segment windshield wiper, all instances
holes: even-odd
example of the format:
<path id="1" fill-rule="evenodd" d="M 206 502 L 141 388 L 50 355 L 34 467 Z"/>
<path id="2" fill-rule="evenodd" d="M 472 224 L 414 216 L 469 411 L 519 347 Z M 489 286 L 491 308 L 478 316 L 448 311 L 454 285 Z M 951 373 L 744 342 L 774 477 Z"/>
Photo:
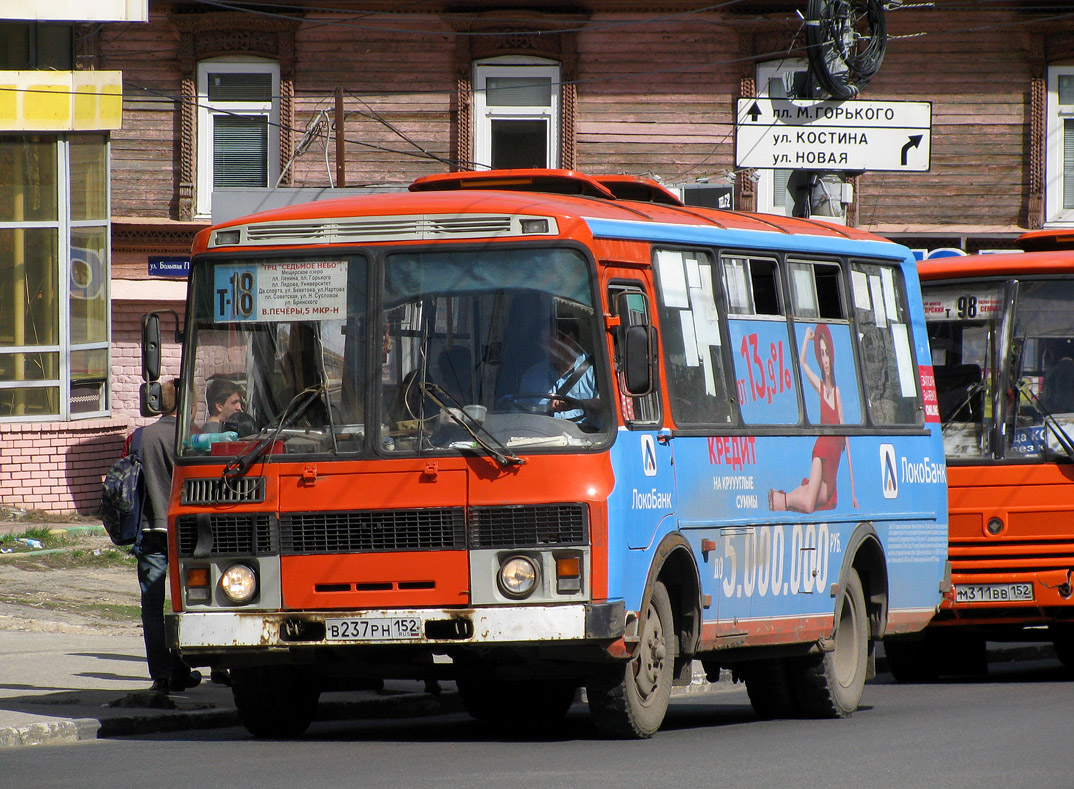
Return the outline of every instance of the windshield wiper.
<path id="1" fill-rule="evenodd" d="M 1052 413 L 1023 380 L 1019 379 L 1014 382 L 1015 391 L 1026 396 L 1043 417 L 1045 426 L 1051 431 L 1069 459 L 1074 461 L 1074 443 Z M 1046 442 L 1042 448 L 1047 449 Z"/>
<path id="2" fill-rule="evenodd" d="M 497 439 L 481 424 L 472 419 L 461 407 L 457 400 L 449 393 L 441 387 L 433 383 L 422 381 L 420 387 L 422 393 L 435 403 L 477 443 L 498 461 L 503 466 L 521 465 L 526 463 L 525 459 L 512 452 Z M 467 422 L 471 422 L 487 436 L 487 440 L 479 436 L 477 431 Z M 451 400 L 455 407 L 450 407 L 441 399 L 440 393 Z"/>
<path id="3" fill-rule="evenodd" d="M 278 424 L 270 434 L 248 449 L 225 466 L 222 472 L 222 478 L 227 479 L 242 477 L 248 472 L 250 468 L 268 449 L 274 445 L 281 431 L 292 424 L 306 411 L 311 404 L 320 398 L 324 386 L 323 384 L 303 390 L 294 396 L 285 409 Z"/>

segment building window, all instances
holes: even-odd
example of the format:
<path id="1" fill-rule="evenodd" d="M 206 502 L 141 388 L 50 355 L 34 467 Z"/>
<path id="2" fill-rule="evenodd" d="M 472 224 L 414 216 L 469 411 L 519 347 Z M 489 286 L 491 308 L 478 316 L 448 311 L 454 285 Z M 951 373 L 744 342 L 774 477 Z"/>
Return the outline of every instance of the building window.
<path id="1" fill-rule="evenodd" d="M 238 61 L 233 59 L 201 61 L 198 66 L 198 102 L 197 215 L 203 217 L 211 215 L 212 192 L 215 188 L 230 187 L 260 188 L 273 186 L 279 174 L 280 83 L 279 66 L 274 62 L 251 58 Z"/>
<path id="2" fill-rule="evenodd" d="M 0 291 L 0 420 L 54 420 L 97 416 L 107 414 L 110 329 L 108 282 L 110 226 L 109 222 L 108 137 L 101 134 L 64 135 L 0 135 L 0 282 L 10 285 Z"/>
<path id="3" fill-rule="evenodd" d="M 52 70 L 67 71 L 73 69 L 73 25 L 36 22 L 0 22 L 0 70 Z"/>
<path id="4" fill-rule="evenodd" d="M 1049 68 L 1047 106 L 1047 151 L 1046 184 L 1047 222 L 1054 224 L 1074 224 L 1074 65 Z"/>
<path id="5" fill-rule="evenodd" d="M 561 100 L 560 67 L 550 61 L 533 57 L 500 57 L 478 62 L 474 66 L 474 163 L 476 168 L 508 169 L 517 168 L 558 168 L 560 161 L 560 104 Z"/>

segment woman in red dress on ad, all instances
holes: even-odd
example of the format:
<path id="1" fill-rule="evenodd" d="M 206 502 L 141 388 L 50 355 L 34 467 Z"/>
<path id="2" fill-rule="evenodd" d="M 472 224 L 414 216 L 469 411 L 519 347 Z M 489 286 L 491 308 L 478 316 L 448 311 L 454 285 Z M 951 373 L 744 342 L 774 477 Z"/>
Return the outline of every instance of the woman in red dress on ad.
<path id="1" fill-rule="evenodd" d="M 848 436 L 819 436 L 814 446 L 809 474 L 798 487 L 788 492 L 772 489 L 768 497 L 770 510 L 811 513 L 817 510 L 832 509 L 836 504 L 836 485 L 841 454 L 846 448 L 852 503 L 856 509 L 858 504 L 854 490 L 853 472 Z M 834 366 L 833 341 L 828 325 L 819 324 L 806 330 L 800 353 L 800 366 L 806 378 L 820 397 L 820 425 L 843 424 L 842 400 L 834 379 Z M 811 342 L 820 371 L 820 376 L 808 366 L 806 355 Z"/>

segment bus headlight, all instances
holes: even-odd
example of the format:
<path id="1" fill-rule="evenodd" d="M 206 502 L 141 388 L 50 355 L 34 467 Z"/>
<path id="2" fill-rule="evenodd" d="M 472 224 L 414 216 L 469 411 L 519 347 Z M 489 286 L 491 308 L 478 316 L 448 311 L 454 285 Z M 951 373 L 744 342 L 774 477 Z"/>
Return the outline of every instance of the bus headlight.
<path id="1" fill-rule="evenodd" d="M 221 588 L 225 596 L 231 601 L 237 604 L 245 604 L 250 602 L 255 596 L 257 592 L 257 575 L 253 568 L 245 564 L 233 564 L 221 576 Z"/>
<path id="2" fill-rule="evenodd" d="M 529 557 L 516 555 L 508 558 L 501 564 L 498 576 L 500 590 L 505 596 L 517 599 L 528 597 L 537 588 L 539 576 L 536 564 Z"/>

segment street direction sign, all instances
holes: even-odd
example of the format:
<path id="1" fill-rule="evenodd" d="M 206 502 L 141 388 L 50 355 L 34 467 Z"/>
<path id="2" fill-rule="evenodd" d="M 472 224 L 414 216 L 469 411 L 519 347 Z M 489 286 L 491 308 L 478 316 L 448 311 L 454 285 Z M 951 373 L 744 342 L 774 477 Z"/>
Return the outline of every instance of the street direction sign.
<path id="1" fill-rule="evenodd" d="M 736 168 L 862 171 L 926 171 L 930 169 L 931 139 L 931 102 L 822 101 L 762 98 L 738 99 L 736 121 Z"/>

